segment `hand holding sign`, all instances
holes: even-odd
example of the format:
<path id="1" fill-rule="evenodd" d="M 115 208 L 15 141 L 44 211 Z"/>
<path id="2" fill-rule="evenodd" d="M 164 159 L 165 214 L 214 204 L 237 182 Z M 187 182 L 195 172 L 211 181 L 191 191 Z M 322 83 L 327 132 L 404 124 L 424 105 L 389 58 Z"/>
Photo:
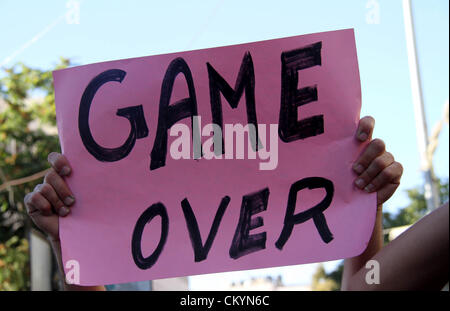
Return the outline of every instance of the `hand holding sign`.
<path id="1" fill-rule="evenodd" d="M 355 256 L 364 249 L 369 237 L 375 214 L 375 196 L 365 194 L 352 186 L 352 163 L 364 148 L 354 140 L 360 106 L 360 90 L 353 31 L 345 30 L 234 46 L 95 64 L 54 72 L 58 126 L 63 152 L 74 171 L 66 181 L 77 198 L 69 217 L 60 219 L 59 234 L 61 238 L 63 262 L 79 261 L 81 271 L 80 284 L 99 284 L 303 263 Z M 396 188 L 395 163 L 376 140 L 369 144 L 354 169 L 362 174 L 358 185 L 370 192 L 380 189 L 380 201 Z M 37 224 L 55 231 L 55 216 L 41 216 L 40 210 L 50 209 L 48 203 L 56 204 L 54 213 L 66 214 L 62 204 L 70 192 L 53 172 L 46 180 L 45 191 L 27 196 L 27 203 Z M 57 163 L 63 156 L 52 157 L 58 172 L 69 163 Z M 248 136 L 248 159 L 244 160 L 244 133 Z M 266 162 L 255 166 L 257 156 Z M 201 120 L 212 121 L 202 128 Z M 367 130 L 366 140 L 372 135 Z"/>
<path id="2" fill-rule="evenodd" d="M 395 161 L 393 155 L 386 151 L 384 142 L 380 139 L 376 139 L 371 141 L 359 158 L 353 165 L 353 169 L 360 176 L 354 181 L 357 187 L 370 193 L 376 191 L 377 193 L 377 205 L 381 205 L 391 197 L 400 184 L 400 179 L 403 172 L 403 168 L 401 164 Z M 362 142 L 371 139 L 375 121 L 372 117 L 366 117 L 361 119 L 359 125 L 356 137 Z"/>
<path id="3" fill-rule="evenodd" d="M 61 154 L 53 153 L 47 158 L 53 169 L 44 177 L 44 183 L 26 196 L 25 203 L 29 214 L 37 226 L 49 235 L 52 240 L 59 241 L 59 234 L 57 214 L 63 217 L 67 216 L 73 199 L 70 189 L 63 178 L 69 175 L 71 170 L 70 162 Z M 377 139 L 369 143 L 365 149 L 364 153 L 355 161 L 354 168 L 356 168 L 360 162 L 367 163 L 367 167 L 375 163 L 379 163 L 377 176 L 380 182 L 376 183 L 372 180 L 366 180 L 366 183 L 377 184 L 377 204 L 380 205 L 390 198 L 397 188 L 403 170 L 401 164 L 396 162 L 385 161 L 390 157 L 386 151 L 380 153 Z M 355 138 L 362 143 L 371 139 L 374 127 L 374 120 L 370 117 L 365 117 L 360 120 Z M 68 212 L 58 212 L 62 207 L 66 207 Z M 56 253 L 59 262 L 61 260 L 61 253 Z M 355 180 L 355 181 L 361 177 L 361 170 Z M 381 178 L 381 176 L 391 176 L 391 178 Z M 380 154 L 374 158 L 372 154 Z M 47 187 L 48 191 L 41 191 Z M 63 205 L 62 201 L 68 203 Z"/>

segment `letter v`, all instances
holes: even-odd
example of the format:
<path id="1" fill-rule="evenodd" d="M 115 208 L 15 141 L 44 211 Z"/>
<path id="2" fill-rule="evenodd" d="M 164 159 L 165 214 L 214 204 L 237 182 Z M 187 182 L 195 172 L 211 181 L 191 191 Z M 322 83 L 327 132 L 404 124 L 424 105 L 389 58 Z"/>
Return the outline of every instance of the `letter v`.
<path id="1" fill-rule="evenodd" d="M 185 218 L 191 242 L 194 252 L 195 258 L 195 262 L 199 262 L 205 260 L 208 254 L 218 230 L 221 220 L 230 201 L 230 197 L 225 195 L 222 199 L 219 207 L 217 211 L 207 239 L 204 245 L 203 245 L 197 221 L 192 209 L 186 197 L 181 203 L 182 208 Z"/>

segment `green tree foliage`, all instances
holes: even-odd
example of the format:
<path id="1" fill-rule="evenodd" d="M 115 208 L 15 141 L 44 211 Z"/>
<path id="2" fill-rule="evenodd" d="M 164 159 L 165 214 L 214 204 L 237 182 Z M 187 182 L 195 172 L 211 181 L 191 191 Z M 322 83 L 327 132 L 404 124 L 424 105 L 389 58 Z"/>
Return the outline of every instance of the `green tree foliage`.
<path id="1" fill-rule="evenodd" d="M 323 264 L 319 264 L 312 278 L 312 280 L 311 289 L 315 291 L 335 291 L 340 289 L 340 278 L 339 280 L 335 280 L 334 278 L 336 274 L 335 272 L 332 272 L 332 274 L 327 274 L 324 268 Z"/>
<path id="2" fill-rule="evenodd" d="M 13 237 L 4 243 L 5 244 L 0 243 L 0 291 L 6 291 L 4 290 L 13 291 L 28 289 L 30 286 L 30 281 L 29 276 L 30 272 L 29 259 L 29 251 L 28 240 L 24 238 L 20 238 L 17 236 L 13 236 Z"/>
<path id="3" fill-rule="evenodd" d="M 54 94 L 51 71 L 44 71 L 27 67 L 20 63 L 4 70 L 0 79 L 0 184 L 37 173 L 49 167 L 46 160 L 49 152 L 60 150 L 57 136 L 55 132 L 56 119 L 54 101 Z M 32 191 L 36 184 L 42 182 L 42 178 L 34 181 L 4 189 L 0 193 L 0 289 L 27 289 L 29 285 L 29 269 L 25 269 L 29 262 L 28 248 L 25 240 L 27 229 L 31 225 L 26 213 L 23 202 L 24 195 Z M 69 66 L 69 60 L 61 59 L 55 70 Z"/>

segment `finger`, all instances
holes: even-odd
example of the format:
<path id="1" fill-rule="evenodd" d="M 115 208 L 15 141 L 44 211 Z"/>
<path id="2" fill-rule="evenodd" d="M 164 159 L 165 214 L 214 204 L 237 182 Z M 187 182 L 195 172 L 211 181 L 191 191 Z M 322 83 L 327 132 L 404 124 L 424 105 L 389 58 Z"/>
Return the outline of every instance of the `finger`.
<path id="1" fill-rule="evenodd" d="M 367 186 L 369 188 L 364 190 L 368 192 L 372 192 L 374 187 L 372 180 L 378 176 L 383 170 L 391 165 L 394 161 L 394 157 L 388 152 L 386 152 L 376 158 L 370 163 L 368 168 L 356 179 L 355 184 L 361 189 Z"/>
<path id="2" fill-rule="evenodd" d="M 58 239 L 58 215 L 52 213 L 49 202 L 47 207 L 41 208 L 40 205 L 39 193 L 32 192 L 27 194 L 24 199 L 24 202 L 28 213 L 36 225 L 40 228 L 46 232 L 54 239 Z M 40 208 L 36 208 L 37 205 Z"/>
<path id="3" fill-rule="evenodd" d="M 27 212 L 28 213 L 30 214 L 36 211 L 37 209 L 33 206 L 31 202 L 31 198 L 34 193 L 32 192 L 27 194 L 26 194 L 24 198 L 24 201 Z"/>
<path id="4" fill-rule="evenodd" d="M 69 175 L 71 171 L 71 167 L 68 161 L 65 156 L 59 153 L 53 152 L 51 152 L 48 156 L 48 160 L 51 165 L 56 172 L 61 176 L 65 176 Z"/>
<path id="5" fill-rule="evenodd" d="M 35 190 L 41 194 L 49 201 L 53 208 L 56 213 L 60 216 L 66 216 L 70 211 L 64 204 L 60 199 L 57 194 L 53 187 L 47 183 L 43 183 L 45 184 L 38 185 L 40 186 Z"/>
<path id="6" fill-rule="evenodd" d="M 26 206 L 28 214 L 33 217 L 34 214 L 39 213 L 45 216 L 49 216 L 53 214 L 50 202 L 46 199 L 45 199 L 43 195 L 38 192 L 33 192 L 29 194 L 24 198 L 24 202 Z"/>
<path id="7" fill-rule="evenodd" d="M 72 205 L 75 201 L 74 197 L 72 193 L 63 178 L 59 175 L 53 170 L 51 170 L 45 175 L 44 180 L 44 182 L 48 184 L 55 190 L 57 195 L 61 200 L 64 204 L 67 207 Z"/>
<path id="8" fill-rule="evenodd" d="M 367 145 L 365 149 L 360 156 L 356 161 L 353 166 L 353 170 L 358 174 L 362 174 L 368 167 L 373 160 L 385 152 L 385 145 L 383 141 L 379 139 L 374 139 Z"/>
<path id="9" fill-rule="evenodd" d="M 371 139 L 375 124 L 375 120 L 372 116 L 367 116 L 360 119 L 358 127 L 356 134 L 356 138 L 361 141 L 365 141 L 369 139 Z"/>
<path id="10" fill-rule="evenodd" d="M 385 186 L 391 183 L 399 183 L 403 172 L 403 168 L 399 162 L 394 162 L 384 169 L 372 180 L 370 182 L 365 188 L 366 191 L 369 192 L 377 191 L 381 189 Z"/>

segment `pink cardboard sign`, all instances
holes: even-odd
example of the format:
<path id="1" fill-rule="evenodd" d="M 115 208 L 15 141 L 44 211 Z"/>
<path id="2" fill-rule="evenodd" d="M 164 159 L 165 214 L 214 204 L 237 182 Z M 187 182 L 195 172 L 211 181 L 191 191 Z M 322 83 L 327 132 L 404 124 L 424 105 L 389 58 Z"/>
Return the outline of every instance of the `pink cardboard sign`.
<path id="1" fill-rule="evenodd" d="M 364 193 L 353 186 L 354 175 L 351 168 L 362 147 L 354 138 L 361 106 L 361 93 L 354 32 L 350 29 L 216 48 L 106 62 L 54 71 L 57 120 L 62 149 L 74 171 L 66 180 L 77 199 L 70 216 L 60 219 L 60 233 L 65 274 L 81 285 L 105 284 L 327 261 L 359 255 L 365 248 L 372 232 L 376 211 L 376 195 Z"/>

